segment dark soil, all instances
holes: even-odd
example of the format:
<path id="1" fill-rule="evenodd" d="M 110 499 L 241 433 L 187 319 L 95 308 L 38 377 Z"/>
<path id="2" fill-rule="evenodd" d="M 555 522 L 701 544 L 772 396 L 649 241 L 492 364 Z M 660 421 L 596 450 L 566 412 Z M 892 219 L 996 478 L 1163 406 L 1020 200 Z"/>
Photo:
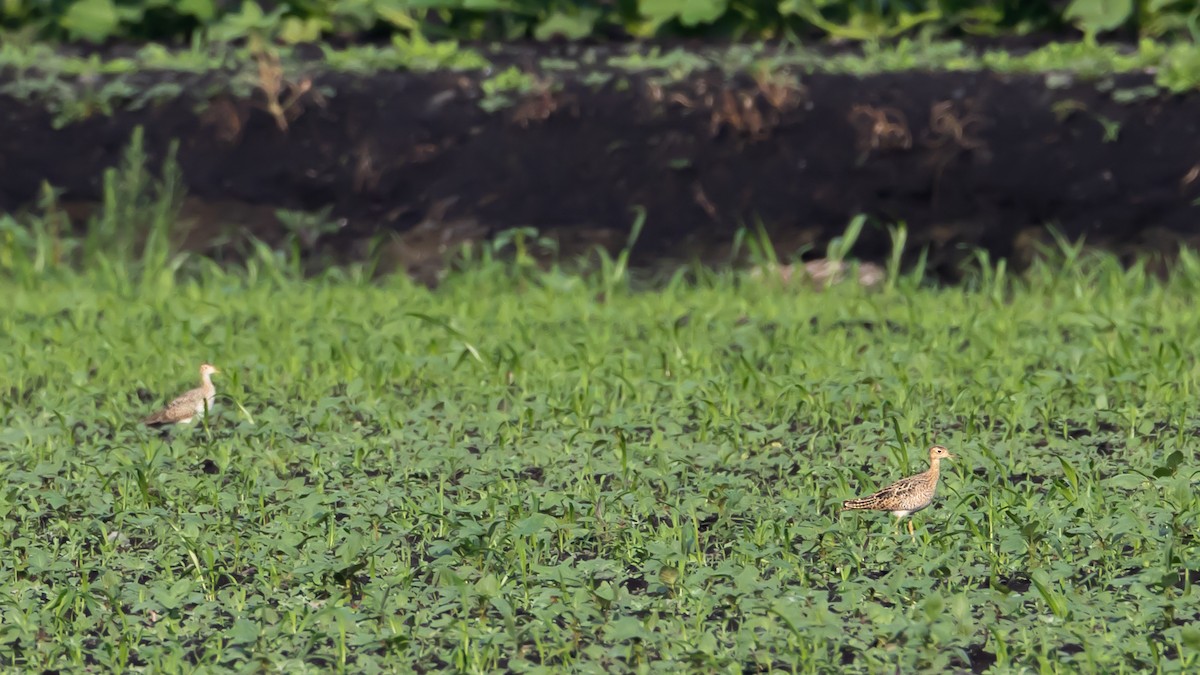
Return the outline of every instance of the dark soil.
<path id="1" fill-rule="evenodd" d="M 42 180 L 58 187 L 79 214 L 101 197 L 101 171 L 116 164 L 134 126 L 143 125 L 150 154 L 160 159 L 173 138 L 181 140 L 179 159 L 191 197 L 186 213 L 201 223 L 199 238 L 218 224 L 236 224 L 268 240 L 280 236 L 273 209 L 317 210 L 328 206 L 346 226 L 325 241 L 346 255 L 361 255 L 364 241 L 381 232 L 397 232 L 395 262 L 416 269 L 456 243 L 527 225 L 557 238 L 567 253 L 597 244 L 619 248 L 640 207 L 646 210 L 645 227 L 635 249 L 635 262 L 697 257 L 709 261 L 726 260 L 737 228 L 762 223 L 781 255 L 802 251 L 816 258 L 859 212 L 873 218 L 854 251 L 859 258 L 880 261 L 891 249 L 886 224 L 906 222 L 912 254 L 927 246 L 934 269 L 950 277 L 973 246 L 1020 261 L 1051 223 L 1066 235 L 1127 253 L 1171 249 L 1200 235 L 1200 95 L 1155 94 L 1117 103 L 1113 94 L 1152 86 L 1151 75 L 1116 75 L 1102 85 L 987 73 L 910 72 L 859 77 L 817 74 L 763 81 L 709 71 L 668 83 L 650 73 L 617 72 L 604 84 L 594 84 L 596 72 L 568 71 L 490 113 L 481 108 L 483 74 L 386 72 L 362 77 L 324 71 L 313 82 L 330 96 L 305 95 L 291 108 L 286 130 L 266 111 L 261 90 L 250 97 L 235 96 L 220 77 L 144 72 L 135 75 L 139 87 L 168 79 L 184 84 L 188 95 L 137 110 L 119 109 L 53 129 L 51 113 L 43 102 L 0 95 L 0 211 L 15 211 L 36 201 Z M 531 50 L 510 54 L 511 61 L 531 70 L 540 56 Z"/>

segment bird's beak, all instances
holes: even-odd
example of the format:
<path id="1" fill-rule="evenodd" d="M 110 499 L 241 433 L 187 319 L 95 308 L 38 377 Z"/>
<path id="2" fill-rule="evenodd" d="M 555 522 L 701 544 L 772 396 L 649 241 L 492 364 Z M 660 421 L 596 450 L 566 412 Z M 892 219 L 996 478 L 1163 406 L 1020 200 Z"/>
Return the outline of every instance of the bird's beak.
<path id="1" fill-rule="evenodd" d="M 213 373 L 216 374 L 221 374 L 222 371 L 221 370 L 214 367 L 213 369 Z"/>
<path id="2" fill-rule="evenodd" d="M 946 459 L 952 460 L 956 460 L 957 456 L 953 454 L 947 452 Z"/>

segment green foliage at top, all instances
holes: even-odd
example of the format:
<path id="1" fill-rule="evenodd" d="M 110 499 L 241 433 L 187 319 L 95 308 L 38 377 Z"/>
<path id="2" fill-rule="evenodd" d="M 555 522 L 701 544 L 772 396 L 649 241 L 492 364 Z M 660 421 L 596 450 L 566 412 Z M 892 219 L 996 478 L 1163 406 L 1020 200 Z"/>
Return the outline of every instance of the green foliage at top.
<path id="1" fill-rule="evenodd" d="M 261 30 L 288 44 L 393 32 L 424 32 L 439 38 L 498 39 L 565 37 L 575 39 L 616 30 L 637 37 L 704 35 L 740 38 L 821 35 L 837 39 L 878 40 L 923 31 L 938 34 L 1018 34 L 1073 25 L 1091 40 L 1101 33 L 1123 29 L 1143 37 L 1200 35 L 1200 7 L 1192 0 L 1072 0 L 1068 3 L 1050 3 L 1040 0 L 750 0 L 741 3 L 728 0 L 443 0 L 284 0 L 277 2 L 198 0 L 5 0 L 0 5 L 0 28 L 23 29 L 44 38 L 101 42 L 111 38 L 141 40 L 186 39 L 198 31 L 220 39 L 239 39 Z"/>
<path id="2" fill-rule="evenodd" d="M 418 71 L 447 70 L 473 71 L 484 94 L 479 105 L 489 111 L 507 107 L 520 95 L 575 79 L 590 86 L 621 72 L 638 72 L 661 86 L 675 83 L 698 71 L 766 74 L 789 78 L 814 73 L 844 73 L 860 75 L 909 70 L 944 70 L 1047 74 L 1047 84 L 1078 79 L 1089 80 L 1121 102 L 1164 91 L 1179 93 L 1200 88 L 1200 50 L 1189 44 L 1142 40 L 1134 49 L 1086 42 L 1054 43 L 1019 54 L 1001 49 L 973 50 L 961 41 L 900 38 L 891 44 L 866 43 L 862 49 L 831 55 L 818 49 L 786 46 L 768 47 L 762 43 L 668 49 L 638 45 L 621 51 L 583 48 L 576 59 L 539 59 L 531 72 L 521 67 L 496 68 L 489 58 L 492 54 L 448 40 L 431 40 L 416 32 L 411 37 L 395 34 L 387 45 L 322 46 L 319 60 L 295 46 L 235 45 L 194 40 L 187 48 L 170 49 L 154 42 L 114 57 L 70 55 L 46 43 L 14 40 L 0 45 L 0 70 L 8 74 L 0 93 L 46 106 L 56 128 L 93 116 L 157 105 L 161 101 L 191 96 L 199 107 L 218 89 L 244 98 L 262 83 L 258 59 L 265 53 L 273 54 L 289 77 L 314 76 L 328 71 L 363 73 L 398 70 Z M 1154 85 L 1124 90 L 1114 87 L 1114 74 L 1154 72 Z M 148 88 L 140 74 L 146 70 L 173 71 Z M 331 87 L 320 86 L 322 97 L 337 95 Z M 220 71 L 218 78 L 205 76 Z"/>
<path id="3" fill-rule="evenodd" d="M 197 261 L 165 276 L 102 262 L 162 260 L 113 238 L 72 264 L 14 267 L 25 249 L 8 242 L 0 275 L 3 389 L 0 396 L 0 668 L 12 672 L 236 670 L 371 672 L 455 671 L 584 672 L 952 672 L 991 662 L 995 672 L 1195 672 L 1200 665 L 1197 457 L 1200 258 L 1186 250 L 1165 279 L 1064 242 L 1019 277 L 983 256 L 966 285 L 938 288 L 894 264 L 882 289 L 790 285 L 729 270 L 690 269 L 648 286 L 634 282 L 621 256 L 587 276 L 527 265 L 528 236 L 506 238 L 519 254 L 509 263 L 499 243 L 471 256 L 436 291 L 350 267 L 306 279 L 269 249 L 232 269 Z M 839 502 L 921 468 L 932 441 L 955 451 L 934 506 L 916 515 L 917 537 L 894 537 L 889 514 L 839 513 Z M 159 434 L 133 421 L 195 381 L 195 366 L 206 359 L 220 366 L 218 406 L 206 424 Z M 174 192 L 127 169 L 114 178 L 108 210 L 133 196 L 148 224 Z M 766 241 L 757 241 L 761 265 L 773 264 Z M 830 253 L 846 255 L 852 231 Z"/>

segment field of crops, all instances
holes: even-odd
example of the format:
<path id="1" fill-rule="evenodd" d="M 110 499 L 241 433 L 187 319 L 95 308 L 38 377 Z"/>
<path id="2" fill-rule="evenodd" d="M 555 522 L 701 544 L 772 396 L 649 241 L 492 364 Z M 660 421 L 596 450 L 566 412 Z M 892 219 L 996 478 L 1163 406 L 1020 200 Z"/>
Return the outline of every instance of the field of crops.
<path id="1" fill-rule="evenodd" d="M 1200 75 L 1200 6 L 1192 0 L 620 0 L 55 0 L 0 3 L 0 226 L 0 672 L 797 672 L 1200 672 L 1200 479 L 1195 449 L 1200 441 L 1200 254 L 1191 248 L 1200 196 L 1192 139 Z M 912 516 L 912 537 L 886 511 L 843 511 L 842 503 L 924 469 L 934 443 L 953 451 L 932 506 Z M 140 421 L 196 382 L 201 363 L 217 365 L 215 409 L 199 424 L 151 429 Z M 800 256 L 880 262 L 879 284 L 801 279 Z M 1124 252 L 1122 257 L 1044 233 L 1048 221 Z"/>
<path id="2" fill-rule="evenodd" d="M 7 341 L 0 357 L 0 539 L 0 667 L 23 671 L 249 669 L 284 672 L 537 671 L 692 671 L 870 672 L 932 670 L 1178 672 L 1200 666 L 1196 471 L 1200 258 L 1185 251 L 1167 278 L 1064 244 L 1019 277 L 984 259 L 963 286 L 939 287 L 893 265 L 882 286 L 788 284 L 725 267 L 646 278 L 605 256 L 586 273 L 534 266 L 520 237 L 478 249 L 435 289 L 352 266 L 302 278 L 286 256 L 261 247 L 239 267 L 171 254 L 157 234 L 121 265 L 101 249 L 104 221 L 74 247 L 39 220 L 18 231 L 8 219 L 0 259 L 0 327 Z M 888 513 L 840 512 L 840 502 L 925 467 L 925 449 L 936 441 L 956 453 L 933 507 L 915 515 L 916 536 L 896 535 Z M 201 426 L 151 430 L 137 420 L 194 382 L 203 360 L 221 367 L 215 415 Z"/>
<path id="3" fill-rule="evenodd" d="M 102 43 L 108 40 L 186 40 L 202 33 L 222 41 L 267 33 L 291 43 L 377 36 L 381 34 L 418 32 L 441 37 L 502 40 L 602 37 L 620 35 L 642 38 L 679 36 L 772 37 L 825 37 L 854 40 L 888 39 L 907 33 L 995 36 L 1076 29 L 1091 37 L 1110 32 L 1148 37 L 1199 33 L 1200 7 L 1189 0 L 1060 0 L 814 0 L 623 0 L 619 3 L 588 0 L 253 0 L 60 0 L 53 1 L 8 0 L 0 5 L 0 29 L 15 28 L 38 37 Z"/>

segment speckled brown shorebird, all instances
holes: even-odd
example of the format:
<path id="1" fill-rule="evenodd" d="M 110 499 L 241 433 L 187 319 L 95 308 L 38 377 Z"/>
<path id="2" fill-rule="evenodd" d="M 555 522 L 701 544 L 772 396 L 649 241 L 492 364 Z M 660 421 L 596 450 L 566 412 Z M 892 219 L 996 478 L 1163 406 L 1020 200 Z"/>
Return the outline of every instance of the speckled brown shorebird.
<path id="1" fill-rule="evenodd" d="M 945 459 L 956 459 L 944 446 L 936 445 L 929 449 L 930 468 L 924 472 L 901 479 L 871 495 L 862 498 L 844 501 L 843 509 L 850 510 L 857 509 L 890 511 L 897 519 L 897 527 L 902 519 L 929 506 L 935 494 L 940 472 L 940 460 Z M 909 535 L 915 535 L 911 518 L 908 523 Z"/>
<path id="2" fill-rule="evenodd" d="M 211 411 L 215 400 L 215 388 L 211 380 L 211 375 L 221 373 L 218 369 L 206 363 L 200 366 L 199 371 L 201 379 L 201 385 L 180 395 L 161 409 L 142 420 L 144 424 L 152 426 L 170 424 L 187 424 Z"/>

